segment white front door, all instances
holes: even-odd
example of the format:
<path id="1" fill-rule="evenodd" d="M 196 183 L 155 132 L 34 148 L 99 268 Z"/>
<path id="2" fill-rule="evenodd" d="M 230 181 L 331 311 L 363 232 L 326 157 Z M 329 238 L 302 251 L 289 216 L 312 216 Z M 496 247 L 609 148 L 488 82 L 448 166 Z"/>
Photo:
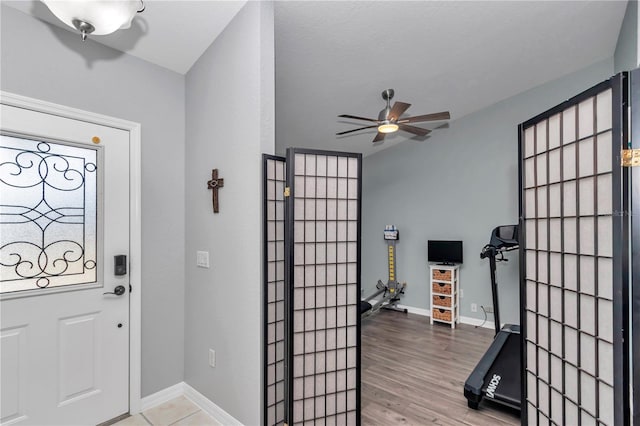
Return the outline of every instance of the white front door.
<path id="1" fill-rule="evenodd" d="M 128 270 L 123 275 L 116 274 L 115 255 L 125 255 L 129 260 L 129 132 L 25 109 L 2 105 L 0 127 L 0 266 L 1 424 L 88 425 L 100 423 L 127 412 L 129 408 L 129 283 Z M 108 294 L 121 285 L 122 295 Z"/>

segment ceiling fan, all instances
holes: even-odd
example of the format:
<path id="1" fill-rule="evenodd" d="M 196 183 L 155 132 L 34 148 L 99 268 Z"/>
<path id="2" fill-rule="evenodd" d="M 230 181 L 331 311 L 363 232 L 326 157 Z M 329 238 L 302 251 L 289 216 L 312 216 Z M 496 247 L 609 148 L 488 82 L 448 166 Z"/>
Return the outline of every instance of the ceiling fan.
<path id="1" fill-rule="evenodd" d="M 450 119 L 450 113 L 447 111 L 417 116 L 400 118 L 401 116 L 412 104 L 396 101 L 391 108 L 390 102 L 394 95 L 394 89 L 387 89 L 382 92 L 382 97 L 386 102 L 386 107 L 379 112 L 378 119 L 368 118 L 345 114 L 340 115 L 337 117 L 366 121 L 375 123 L 375 124 L 351 130 L 336 133 L 337 136 L 346 134 L 366 129 L 377 128 L 378 131 L 372 142 L 375 143 L 383 140 L 386 134 L 395 132 L 399 130 L 403 130 L 419 136 L 425 136 L 431 132 L 431 130 L 418 127 L 409 124 L 409 123 L 429 121 L 437 121 Z"/>

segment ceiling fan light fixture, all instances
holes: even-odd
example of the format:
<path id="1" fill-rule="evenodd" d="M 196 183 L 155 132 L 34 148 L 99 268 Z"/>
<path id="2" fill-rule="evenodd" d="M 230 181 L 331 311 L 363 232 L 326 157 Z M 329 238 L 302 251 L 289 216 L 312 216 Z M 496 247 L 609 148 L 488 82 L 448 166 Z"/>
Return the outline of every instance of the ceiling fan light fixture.
<path id="1" fill-rule="evenodd" d="M 394 97 L 394 89 L 387 89 L 382 92 L 382 97 L 386 102 L 386 107 L 378 114 L 378 119 L 374 119 L 355 115 L 346 114 L 342 114 L 337 117 L 363 121 L 366 121 L 368 125 L 358 128 L 344 131 L 336 133 L 336 137 L 368 129 L 377 128 L 377 132 L 372 142 L 374 143 L 383 141 L 386 134 L 393 133 L 399 130 L 413 134 L 417 136 L 424 137 L 431 133 L 431 130 L 409 124 L 412 123 L 426 121 L 437 121 L 450 119 L 450 113 L 446 111 L 409 117 L 403 116 L 411 104 L 397 101 L 391 106 L 390 100 Z"/>
<path id="2" fill-rule="evenodd" d="M 392 133 L 398 131 L 399 127 L 397 124 L 393 123 L 385 123 L 378 126 L 378 131 L 381 133 Z"/>
<path id="3" fill-rule="evenodd" d="M 88 34 L 101 35 L 110 34 L 120 29 L 125 29 L 130 28 L 134 16 L 144 10 L 144 4 L 142 0 L 42 0 L 43 2 L 55 16 L 68 26 L 77 30 L 81 33 L 83 40 L 85 40 Z"/>

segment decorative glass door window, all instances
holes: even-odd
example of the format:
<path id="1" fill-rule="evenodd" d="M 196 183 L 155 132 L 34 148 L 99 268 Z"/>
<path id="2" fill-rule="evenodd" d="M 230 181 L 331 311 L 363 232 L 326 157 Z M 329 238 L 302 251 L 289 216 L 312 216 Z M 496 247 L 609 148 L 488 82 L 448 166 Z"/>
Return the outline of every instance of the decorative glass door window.
<path id="1" fill-rule="evenodd" d="M 97 149 L 88 148 L 0 135 L 0 294 L 97 282 L 98 179 Z"/>

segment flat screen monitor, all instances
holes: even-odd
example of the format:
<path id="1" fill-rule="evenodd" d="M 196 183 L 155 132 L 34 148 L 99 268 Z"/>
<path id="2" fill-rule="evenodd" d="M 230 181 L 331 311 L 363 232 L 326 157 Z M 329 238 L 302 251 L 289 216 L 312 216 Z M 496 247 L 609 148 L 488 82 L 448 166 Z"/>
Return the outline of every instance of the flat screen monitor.
<path id="1" fill-rule="evenodd" d="M 463 263 L 463 248 L 462 241 L 460 241 L 428 240 L 428 261 L 430 262 L 442 264 L 459 264 Z"/>

